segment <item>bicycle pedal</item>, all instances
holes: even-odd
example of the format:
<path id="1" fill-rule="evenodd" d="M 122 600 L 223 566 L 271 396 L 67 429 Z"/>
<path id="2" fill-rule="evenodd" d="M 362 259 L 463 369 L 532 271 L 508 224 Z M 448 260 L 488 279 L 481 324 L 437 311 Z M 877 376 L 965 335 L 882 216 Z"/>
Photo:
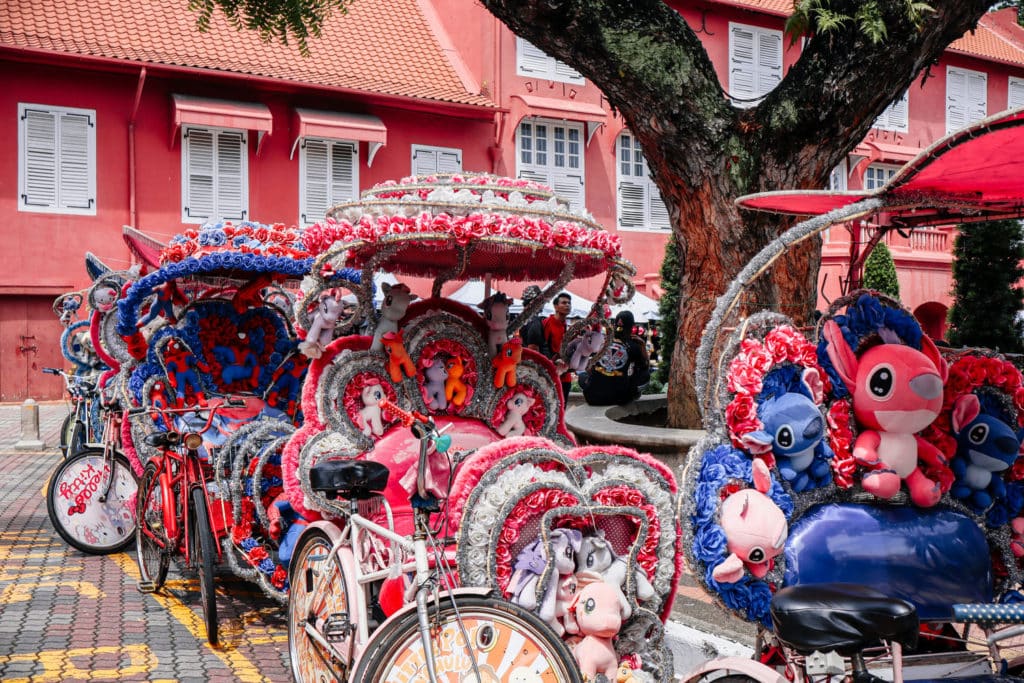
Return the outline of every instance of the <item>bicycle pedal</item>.
<path id="1" fill-rule="evenodd" d="M 349 636 L 353 632 L 354 628 L 347 613 L 333 613 L 327 617 L 323 626 L 322 633 L 325 639 L 329 642 L 338 642 Z"/>
<path id="2" fill-rule="evenodd" d="M 150 581 L 139 581 L 137 584 L 137 590 L 141 593 L 152 593 L 156 592 L 156 586 L 154 582 Z"/>

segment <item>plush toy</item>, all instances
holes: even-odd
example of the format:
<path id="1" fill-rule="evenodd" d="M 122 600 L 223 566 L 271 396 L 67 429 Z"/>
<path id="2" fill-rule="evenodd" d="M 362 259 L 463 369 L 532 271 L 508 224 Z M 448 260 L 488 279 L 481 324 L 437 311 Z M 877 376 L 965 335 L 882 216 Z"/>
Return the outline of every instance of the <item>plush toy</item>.
<path id="1" fill-rule="evenodd" d="M 188 298 L 182 294 L 173 280 L 167 282 L 154 290 L 155 296 L 146 315 L 140 318 L 136 326 L 141 328 L 146 326 L 155 320 L 162 317 L 166 322 L 172 324 L 177 321 L 175 306 L 186 306 L 189 302 Z"/>
<path id="2" fill-rule="evenodd" d="M 245 380 L 252 380 L 259 370 L 257 357 L 247 349 L 240 349 L 242 356 L 242 361 L 238 363 L 235 349 L 221 345 L 212 348 L 213 356 L 221 366 L 221 380 L 226 385 Z"/>
<path id="3" fill-rule="evenodd" d="M 206 372 L 210 371 L 209 367 L 200 361 L 196 357 L 181 340 L 172 337 L 163 348 L 163 360 L 168 380 L 179 400 L 183 401 L 189 396 L 193 396 L 196 402 L 203 407 L 206 403 L 205 395 L 196 369 Z"/>
<path id="4" fill-rule="evenodd" d="M 445 392 L 445 382 L 448 376 L 445 361 L 439 358 L 423 360 L 425 381 L 424 386 L 426 393 L 427 407 L 431 410 L 444 410 L 448 407 Z"/>
<path id="5" fill-rule="evenodd" d="M 364 407 L 359 412 L 362 424 L 362 433 L 366 436 L 382 436 L 384 431 L 380 406 L 380 402 L 386 395 L 380 380 L 374 378 L 366 381 L 361 393 L 361 401 Z"/>
<path id="6" fill-rule="evenodd" d="M 445 381 L 445 397 L 448 402 L 460 407 L 465 404 L 468 394 L 468 387 L 462 379 L 465 370 L 462 358 L 459 356 L 451 356 L 445 362 L 447 377 Z"/>
<path id="7" fill-rule="evenodd" d="M 605 537 L 602 529 L 584 538 L 576 558 L 577 573 L 588 572 L 598 575 L 603 581 L 617 586 L 623 594 L 623 613 L 626 618 L 631 617 L 632 607 L 624 598 L 628 567 L 627 558 L 619 557 Z M 655 591 L 644 571 L 637 566 L 633 574 L 636 596 L 639 601 L 645 601 L 654 597 Z"/>
<path id="8" fill-rule="evenodd" d="M 593 681 L 598 674 L 603 674 L 608 681 L 616 680 L 619 665 L 619 658 L 614 649 L 613 640 L 621 628 L 623 619 L 628 617 L 621 610 L 621 590 L 615 585 L 601 581 L 596 581 L 587 585 L 580 590 L 570 610 L 583 638 L 573 649 L 573 653 L 579 665 L 580 671 L 585 681 Z"/>
<path id="9" fill-rule="evenodd" d="M 250 307 L 255 308 L 262 306 L 264 302 L 263 295 L 263 289 L 274 283 L 274 276 L 267 274 L 263 274 L 240 287 L 236 291 L 232 299 L 232 303 L 233 307 L 237 313 L 242 314 L 246 312 Z"/>
<path id="10" fill-rule="evenodd" d="M 1012 532 L 1010 544 L 1010 548 L 1014 556 L 1019 559 L 1024 556 L 1024 517 L 1016 517 L 1011 522 L 1011 528 Z"/>
<path id="11" fill-rule="evenodd" d="M 398 323 L 405 314 L 409 304 L 418 297 L 412 293 L 407 285 L 400 283 L 393 285 L 386 283 L 382 283 L 382 290 L 385 296 L 380 312 L 380 318 L 375 329 L 370 348 L 371 351 L 381 351 L 383 342 L 382 338 L 387 332 L 398 332 Z"/>
<path id="12" fill-rule="evenodd" d="M 493 383 L 496 388 L 511 387 L 517 384 L 516 369 L 522 358 L 522 341 L 520 337 L 514 337 L 504 342 L 499 353 L 491 359 L 494 370 L 494 376 Z"/>
<path id="13" fill-rule="evenodd" d="M 554 609 L 554 619 L 549 623 L 557 634 L 561 637 L 567 634 L 574 635 L 579 634 L 578 625 L 574 620 L 567 618 L 571 606 L 579 589 L 579 580 L 575 574 L 562 575 L 558 584 Z"/>
<path id="14" fill-rule="evenodd" d="M 500 292 L 496 292 L 484 300 L 479 306 L 482 310 L 488 330 L 488 354 L 493 358 L 502 352 L 502 347 L 508 339 L 507 333 L 508 319 L 508 309 L 512 302 L 511 298 Z"/>
<path id="15" fill-rule="evenodd" d="M 568 345 L 567 351 L 570 355 L 570 360 L 568 364 L 568 369 L 577 373 L 586 371 L 587 366 L 592 356 L 598 352 L 604 344 L 606 334 L 603 329 L 598 328 L 587 331 Z"/>
<path id="16" fill-rule="evenodd" d="M 919 460 L 930 466 L 944 466 L 947 462 L 939 450 L 916 434 L 932 423 L 941 410 L 947 366 L 933 342 L 926 335 L 921 338 L 922 351 L 897 343 L 883 343 L 870 348 L 859 359 L 847 343 L 838 325 L 830 319 L 823 328 L 828 356 L 853 398 L 853 411 L 861 430 L 854 445 L 853 456 L 859 463 L 873 468 L 862 476 L 861 485 L 868 492 L 882 499 L 890 499 L 899 492 L 901 480 L 906 480 L 912 502 L 922 507 L 930 507 L 938 502 L 942 493 L 940 483 L 926 476 L 919 466 Z"/>
<path id="17" fill-rule="evenodd" d="M 950 463 L 956 481 L 950 491 L 953 496 L 964 501 L 977 512 L 985 512 L 995 500 L 1004 499 L 1007 490 L 1002 479 L 992 474 L 1004 471 L 1012 466 L 1018 455 L 1024 430 L 1016 432 L 1000 418 L 983 410 L 977 394 L 969 393 L 958 398 L 954 404 L 951 416 L 952 429 L 957 441 L 956 457 Z"/>
<path id="18" fill-rule="evenodd" d="M 634 669 L 627 664 L 621 664 L 617 671 L 617 678 L 615 679 L 615 683 L 640 683 L 639 679 L 634 674 Z"/>
<path id="19" fill-rule="evenodd" d="M 278 559 L 283 566 L 288 567 L 298 537 L 307 525 L 294 509 L 285 494 L 281 493 L 267 509 L 268 527 L 268 536 L 278 542 Z"/>
<path id="20" fill-rule="evenodd" d="M 537 400 L 518 391 L 508 399 L 505 404 L 508 410 L 505 419 L 496 431 L 503 437 L 515 437 L 525 434 L 527 427 L 523 419 L 525 415 Z"/>
<path id="21" fill-rule="evenodd" d="M 550 537 L 551 555 L 553 564 L 542 592 L 538 590 L 538 584 L 548 565 L 548 552 L 541 537 L 521 550 L 515 561 L 513 573 L 507 590 L 511 595 L 511 601 L 529 610 L 536 610 L 540 618 L 557 629 L 565 627 L 555 626 L 560 583 L 575 571 L 575 552 L 579 549 L 583 534 L 575 529 L 559 528 L 551 531 Z"/>
<path id="22" fill-rule="evenodd" d="M 771 568 L 775 557 L 782 553 L 788 534 L 788 527 L 784 512 L 766 495 L 771 487 L 770 473 L 763 460 L 754 460 L 752 464 L 754 489 L 743 489 L 729 495 L 721 504 L 719 522 L 726 536 L 729 555 L 724 561 L 713 569 L 712 576 L 718 583 L 735 583 L 741 579 L 746 568 L 755 578 L 763 578 Z"/>
<path id="23" fill-rule="evenodd" d="M 113 309 L 118 298 L 118 288 L 109 285 L 105 285 L 96 289 L 91 293 L 90 302 L 94 309 L 103 313 L 109 312 Z"/>
<path id="24" fill-rule="evenodd" d="M 344 309 L 344 305 L 339 295 L 332 290 L 321 295 L 305 340 L 299 343 L 299 350 L 309 358 L 320 358 L 326 346 L 332 341 L 335 327 Z"/>
<path id="25" fill-rule="evenodd" d="M 392 382 L 399 384 L 403 379 L 403 372 L 406 377 L 414 377 L 416 373 L 415 366 L 404 346 L 404 341 L 401 331 L 386 332 L 381 339 L 382 345 L 387 358 L 387 366 Z"/>
<path id="26" fill-rule="evenodd" d="M 789 482 L 794 491 L 801 492 L 827 484 L 831 478 L 830 462 L 834 454 L 825 442 L 825 424 L 818 406 L 822 398 L 822 383 L 817 368 L 807 368 L 802 372 L 800 382 L 811 397 L 797 391 L 789 391 L 779 396 L 767 398 L 759 404 L 757 414 L 763 429 L 746 433 L 740 438 L 750 453 L 758 455 L 770 452 L 774 455 L 777 468 L 783 479 Z"/>

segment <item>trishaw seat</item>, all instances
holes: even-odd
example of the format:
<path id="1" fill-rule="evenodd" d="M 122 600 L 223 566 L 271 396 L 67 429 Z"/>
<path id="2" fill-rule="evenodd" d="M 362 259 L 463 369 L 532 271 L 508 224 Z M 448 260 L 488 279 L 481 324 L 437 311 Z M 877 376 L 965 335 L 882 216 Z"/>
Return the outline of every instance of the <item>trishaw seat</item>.
<path id="1" fill-rule="evenodd" d="M 917 642 L 919 627 L 918 617 L 914 605 L 904 600 L 890 597 L 868 586 L 845 583 L 793 585 L 779 590 L 772 599 L 771 614 L 775 632 L 780 641 L 797 652 L 805 655 L 815 651 L 835 651 L 844 656 L 855 654 L 866 647 L 878 644 L 879 638 L 913 647 Z"/>
<path id="2" fill-rule="evenodd" d="M 365 460 L 328 460 L 316 464 L 310 468 L 309 477 L 311 489 L 322 493 L 329 498 L 338 497 L 350 500 L 368 499 L 384 491 L 388 483 L 389 469 L 381 463 Z"/>

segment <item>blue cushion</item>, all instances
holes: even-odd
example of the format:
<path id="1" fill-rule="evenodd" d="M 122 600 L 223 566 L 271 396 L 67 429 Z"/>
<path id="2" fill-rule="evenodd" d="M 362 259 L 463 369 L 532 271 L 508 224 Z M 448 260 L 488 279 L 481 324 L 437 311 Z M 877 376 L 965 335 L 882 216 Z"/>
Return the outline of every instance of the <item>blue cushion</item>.
<path id="1" fill-rule="evenodd" d="M 913 602 L 921 620 L 953 620 L 953 603 L 986 603 L 992 601 L 992 583 L 990 551 L 982 530 L 968 516 L 949 510 L 832 503 L 812 507 L 792 525 L 785 550 L 786 568 L 783 585 L 841 582 L 866 584 L 886 594 Z"/>

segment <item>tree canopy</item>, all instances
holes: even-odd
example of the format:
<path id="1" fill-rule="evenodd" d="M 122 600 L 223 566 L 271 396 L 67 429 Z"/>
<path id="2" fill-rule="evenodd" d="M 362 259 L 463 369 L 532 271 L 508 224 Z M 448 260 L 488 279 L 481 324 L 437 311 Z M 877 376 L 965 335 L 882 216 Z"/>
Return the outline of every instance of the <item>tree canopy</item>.
<path id="1" fill-rule="evenodd" d="M 689 4 L 659 0 L 480 0 L 484 6 L 513 32 L 583 74 L 601 90 L 640 143 L 655 182 L 669 210 L 684 269 L 679 282 L 680 321 L 669 386 L 669 420 L 673 426 L 696 426 L 701 419 L 693 386 L 695 354 L 716 299 L 750 258 L 789 224 L 776 217 L 740 212 L 734 198 L 757 191 L 824 187 L 831 172 L 866 134 L 885 108 L 934 65 L 951 42 L 975 27 L 992 0 L 932 0 L 927 4 L 912 1 L 796 0 L 789 36 L 806 38 L 801 54 L 776 87 L 756 104 L 731 102 L 698 35 L 676 8 Z M 821 241 L 810 240 L 795 248 L 747 292 L 742 311 L 770 307 L 803 322 L 814 309 Z M 237 23 L 277 37 L 316 35 L 328 12 L 362 0 L 191 0 L 200 7 L 220 6 Z M 294 29 L 298 21 L 309 33 Z"/>

